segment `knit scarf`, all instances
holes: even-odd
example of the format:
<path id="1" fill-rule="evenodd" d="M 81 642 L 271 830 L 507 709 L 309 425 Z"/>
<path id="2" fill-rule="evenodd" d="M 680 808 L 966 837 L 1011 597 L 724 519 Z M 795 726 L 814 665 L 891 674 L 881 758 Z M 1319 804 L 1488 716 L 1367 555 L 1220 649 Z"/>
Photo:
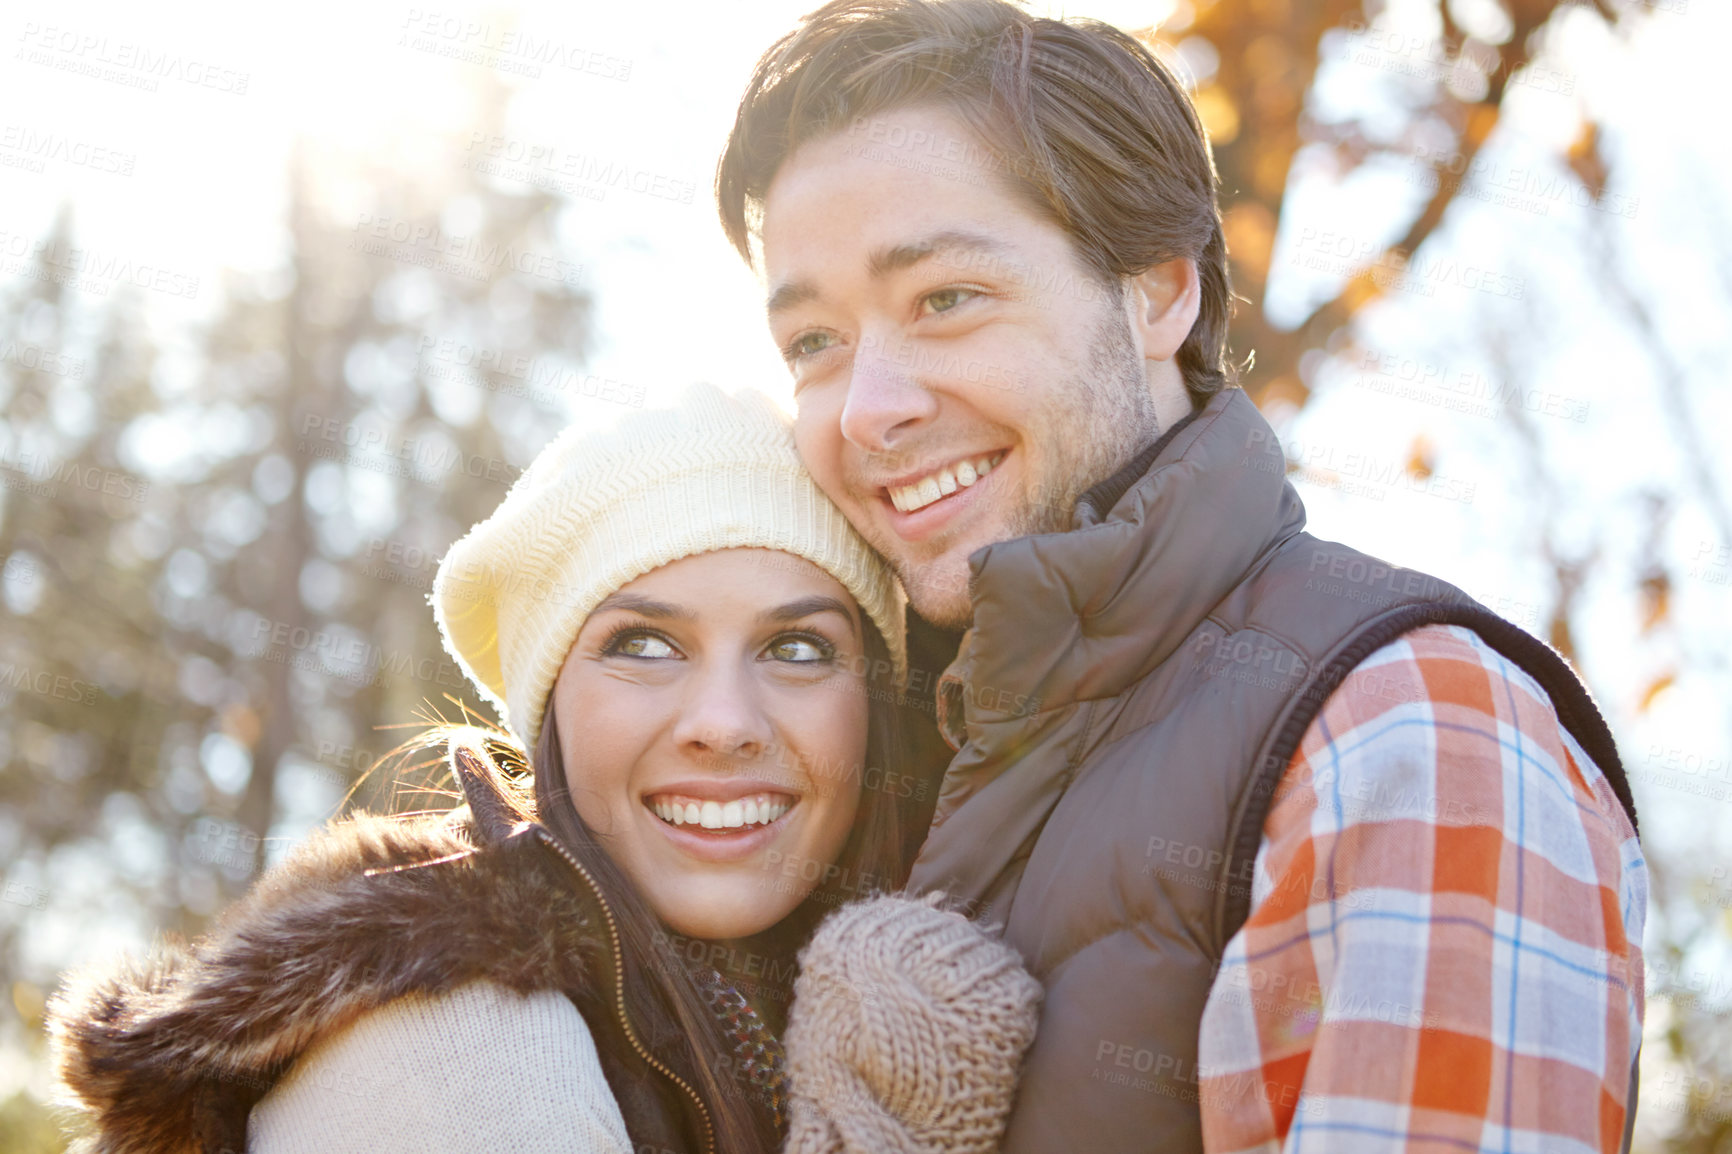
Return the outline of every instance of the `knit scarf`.
<path id="1" fill-rule="evenodd" d="M 781 1042 L 769 1029 L 742 993 L 713 967 L 703 966 L 694 975 L 712 1011 L 723 1025 L 733 1046 L 736 1072 L 761 1103 L 771 1111 L 778 1131 L 785 1134 L 787 1129 L 787 1081 L 785 1053 Z"/>

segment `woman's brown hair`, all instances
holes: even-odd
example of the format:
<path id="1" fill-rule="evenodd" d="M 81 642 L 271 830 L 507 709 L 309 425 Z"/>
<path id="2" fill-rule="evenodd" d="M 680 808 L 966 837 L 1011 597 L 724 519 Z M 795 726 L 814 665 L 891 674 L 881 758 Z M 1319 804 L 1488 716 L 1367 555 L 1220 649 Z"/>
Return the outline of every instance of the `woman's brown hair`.
<path id="1" fill-rule="evenodd" d="M 1030 208 L 1067 231 L 1086 265 L 1114 294 L 1120 278 L 1179 257 L 1196 260 L 1201 292 L 1199 315 L 1176 358 L 1195 405 L 1232 382 L 1226 340 L 1232 302 L 1212 155 L 1198 116 L 1181 83 L 1143 43 L 1101 21 L 1040 19 L 1003 0 L 831 0 L 767 50 L 748 84 L 718 167 L 715 189 L 723 230 L 748 263 L 766 192 L 783 162 L 805 142 L 847 130 L 871 139 L 871 118 L 912 105 L 931 104 L 953 112 L 981 138 L 987 168 Z"/>
<path id="2" fill-rule="evenodd" d="M 622 954 L 626 1012 L 641 1037 L 683 1039 L 683 1053 L 656 1053 L 695 1088 L 710 1112 L 719 1152 L 777 1150 L 782 1141 L 767 1105 L 751 1086 L 733 1074 L 737 1067 L 733 1044 L 699 988 L 694 967 L 711 963 L 728 977 L 728 959 L 672 935 L 577 813 L 569 788 L 554 711 L 550 703 L 532 759 L 532 793 L 515 798 L 525 817 L 541 822 L 593 876 L 616 917 Z M 888 648 L 875 626 L 866 618 L 864 656 L 868 725 L 864 763 L 850 768 L 862 781 L 861 803 L 851 835 L 835 865 L 795 911 L 773 928 L 735 945 L 759 956 L 765 979 L 759 987 L 740 990 L 775 1029 L 791 996 L 795 954 L 831 906 L 874 889 L 896 889 L 905 881 L 913 848 L 904 844 L 904 799 L 891 790 L 867 786 L 874 768 L 880 783 L 894 775 L 883 771 L 904 765 L 906 756 Z"/>

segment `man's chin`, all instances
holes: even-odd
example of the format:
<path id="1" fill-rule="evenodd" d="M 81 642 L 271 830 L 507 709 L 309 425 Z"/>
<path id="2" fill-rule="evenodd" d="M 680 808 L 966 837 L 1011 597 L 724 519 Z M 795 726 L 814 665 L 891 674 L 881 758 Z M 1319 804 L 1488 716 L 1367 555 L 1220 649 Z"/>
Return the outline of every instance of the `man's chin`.
<path id="1" fill-rule="evenodd" d="M 899 576 L 915 611 L 924 620 L 943 629 L 960 630 L 967 628 L 972 618 L 972 602 L 968 591 L 969 569 L 966 556 L 954 563 L 949 556 L 911 570 L 899 566 Z"/>
<path id="2" fill-rule="evenodd" d="M 1024 534 L 1006 529 L 997 519 L 980 518 L 964 530 L 947 536 L 939 554 L 911 557 L 891 552 L 892 567 L 902 584 L 915 611 L 928 623 L 950 630 L 965 630 L 972 622 L 973 609 L 970 588 L 971 571 L 969 558 L 982 548 Z"/>

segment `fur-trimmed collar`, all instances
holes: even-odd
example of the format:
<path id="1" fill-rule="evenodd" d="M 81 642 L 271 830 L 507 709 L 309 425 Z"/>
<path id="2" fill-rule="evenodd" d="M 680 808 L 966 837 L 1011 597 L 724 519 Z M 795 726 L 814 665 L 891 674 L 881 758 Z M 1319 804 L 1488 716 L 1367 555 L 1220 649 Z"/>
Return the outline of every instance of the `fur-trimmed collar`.
<path id="1" fill-rule="evenodd" d="M 59 1074 L 89 1124 L 79 1149 L 96 1154 L 162 1154 L 245 1149 L 247 1116 L 254 1105 L 316 1039 L 407 993 L 441 994 L 473 980 L 487 979 L 517 991 L 590 991 L 606 963 L 598 917 L 525 837 L 491 844 L 488 815 L 463 807 L 448 817 L 350 817 L 325 828 L 272 870 L 196 944 L 164 946 L 147 959 L 103 964 L 69 978 L 49 1006 L 49 1030 Z"/>

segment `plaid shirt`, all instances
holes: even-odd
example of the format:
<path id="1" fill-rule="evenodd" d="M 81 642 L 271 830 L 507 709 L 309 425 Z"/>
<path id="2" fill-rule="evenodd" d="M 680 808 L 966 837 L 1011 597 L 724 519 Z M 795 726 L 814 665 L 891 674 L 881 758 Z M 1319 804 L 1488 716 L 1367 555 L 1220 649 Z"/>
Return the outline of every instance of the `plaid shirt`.
<path id="1" fill-rule="evenodd" d="M 1633 829 L 1603 775 L 1568 734 L 1537 683 L 1463 627 L 1433 626 L 1417 630 L 1369 656 L 1325 703 L 1286 770 L 1264 826 L 1248 922 L 1230 941 L 1207 1003 L 1200 1035 L 1200 1097 L 1208 1151 L 1616 1151 L 1622 1139 L 1631 1070 L 1641 1036 L 1647 872 Z"/>

